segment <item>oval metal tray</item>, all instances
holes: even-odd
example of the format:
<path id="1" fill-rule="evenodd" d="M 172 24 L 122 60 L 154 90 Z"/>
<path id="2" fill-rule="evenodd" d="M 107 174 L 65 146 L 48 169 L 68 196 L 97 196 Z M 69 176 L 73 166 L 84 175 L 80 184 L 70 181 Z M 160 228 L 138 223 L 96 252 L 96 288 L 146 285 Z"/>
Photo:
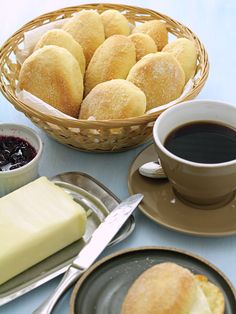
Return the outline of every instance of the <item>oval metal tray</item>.
<path id="1" fill-rule="evenodd" d="M 13 278 L 0 286 L 0 306 L 32 290 L 50 280 L 65 272 L 73 259 L 86 244 L 92 234 L 107 214 L 113 210 L 118 205 L 120 201 L 112 192 L 99 182 L 87 174 L 78 172 L 67 172 L 55 176 L 50 180 L 65 190 L 65 191 L 73 196 L 74 200 L 84 206 L 87 211 L 88 217 L 86 231 L 84 237 L 49 257 Z M 135 226 L 134 216 L 131 216 L 110 243 L 110 246 L 123 240 L 131 234 Z"/>

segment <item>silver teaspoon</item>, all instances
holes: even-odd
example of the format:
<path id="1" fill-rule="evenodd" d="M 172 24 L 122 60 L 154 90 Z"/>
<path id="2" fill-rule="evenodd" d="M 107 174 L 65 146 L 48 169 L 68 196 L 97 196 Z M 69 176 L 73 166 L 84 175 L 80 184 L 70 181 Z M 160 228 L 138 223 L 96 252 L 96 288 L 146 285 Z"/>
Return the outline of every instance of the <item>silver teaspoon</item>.
<path id="1" fill-rule="evenodd" d="M 139 167 L 139 173 L 144 176 L 146 177 L 160 179 L 166 179 L 167 177 L 162 167 L 158 161 L 154 161 L 156 162 L 150 162 L 146 163 Z"/>

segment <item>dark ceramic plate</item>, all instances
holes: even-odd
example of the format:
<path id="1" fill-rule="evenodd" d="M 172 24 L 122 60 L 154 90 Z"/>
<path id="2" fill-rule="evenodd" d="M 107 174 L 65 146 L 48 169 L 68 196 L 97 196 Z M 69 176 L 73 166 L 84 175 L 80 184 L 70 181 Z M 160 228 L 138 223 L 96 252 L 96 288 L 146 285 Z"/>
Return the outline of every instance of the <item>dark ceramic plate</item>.
<path id="1" fill-rule="evenodd" d="M 71 314 L 120 314 L 121 306 L 125 296 L 129 288 L 137 277 L 148 268 L 159 263 L 168 261 L 176 263 L 187 268 L 196 274 L 204 274 L 210 281 L 218 286 L 224 294 L 225 302 L 225 314 L 236 314 L 236 293 L 232 285 L 222 272 L 213 265 L 201 258 L 192 254 L 182 251 L 176 249 L 159 247 L 143 247 L 145 248 L 132 249 L 119 252 L 103 259 L 95 264 L 90 270 L 85 273 L 77 283 L 73 291 L 71 299 Z"/>

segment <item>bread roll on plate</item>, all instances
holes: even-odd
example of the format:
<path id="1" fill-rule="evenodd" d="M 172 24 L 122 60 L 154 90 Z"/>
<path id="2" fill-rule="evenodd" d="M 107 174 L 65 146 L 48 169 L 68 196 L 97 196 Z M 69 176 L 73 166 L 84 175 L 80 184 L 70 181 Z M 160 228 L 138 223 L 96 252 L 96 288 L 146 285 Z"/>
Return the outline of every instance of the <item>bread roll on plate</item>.
<path id="1" fill-rule="evenodd" d="M 194 275 L 189 270 L 174 263 L 161 263 L 150 268 L 139 276 L 129 289 L 122 306 L 121 314 L 223 314 L 224 311 L 212 311 L 209 304 L 207 297 L 204 293 Z M 222 292 L 221 295 L 223 297 Z"/>
<path id="2" fill-rule="evenodd" d="M 147 100 L 147 110 L 168 103 L 173 100 L 177 99 L 182 93 L 185 83 L 185 75 L 183 70 L 181 66 L 177 60 L 169 53 L 158 52 L 146 55 L 133 66 L 128 75 L 127 80 L 133 83 L 141 89 L 145 93 Z"/>
<path id="3" fill-rule="evenodd" d="M 186 38 L 179 38 L 174 41 L 168 44 L 164 47 L 162 51 L 165 52 L 171 53 L 179 62 L 183 68 L 185 75 L 186 82 L 192 77 L 194 76 L 196 70 L 197 62 L 197 51 L 194 42 Z"/>
<path id="4" fill-rule="evenodd" d="M 212 314 L 220 314 L 224 313 L 225 304 L 224 297 L 220 289 L 216 286 L 207 280 L 209 279 L 203 275 L 195 275 L 195 278 L 203 291 L 208 301 Z"/>
<path id="5" fill-rule="evenodd" d="M 135 46 L 136 52 L 136 61 L 139 61 L 141 58 L 150 53 L 154 53 L 157 52 L 157 48 L 155 43 L 153 39 L 148 35 L 143 33 L 135 33 L 133 34 L 132 34 L 128 37 L 131 39 Z"/>
<path id="6" fill-rule="evenodd" d="M 132 33 L 144 33 L 150 36 L 154 41 L 157 47 L 158 51 L 161 51 L 163 48 L 168 42 L 168 33 L 166 27 L 166 26 L 162 21 L 156 20 L 150 20 L 152 21 L 147 21 L 138 26 L 133 29 Z"/>
<path id="7" fill-rule="evenodd" d="M 129 35 L 130 31 L 129 23 L 125 16 L 120 13 L 120 12 L 116 10 L 111 9 L 105 11 L 101 14 L 102 22 L 104 26 L 105 36 L 107 38 L 111 36 L 116 34 L 125 35 Z"/>
<path id="8" fill-rule="evenodd" d="M 79 119 L 87 119 L 91 117 L 101 120 L 116 119 L 124 119 L 139 116 L 144 114 L 146 107 L 146 98 L 143 92 L 133 84 L 125 80 L 119 79 L 114 79 L 97 85 L 92 90 L 82 102 L 80 114 Z"/>
<path id="9" fill-rule="evenodd" d="M 62 112 L 73 117 L 77 117 L 82 99 L 83 93 L 83 80 L 79 64 L 72 54 L 64 48 L 52 45 L 49 45 L 39 49 L 32 53 L 24 62 L 21 68 L 19 76 L 19 85 L 20 89 L 23 89 L 34 95 Z"/>
<path id="10" fill-rule="evenodd" d="M 50 30 L 45 33 L 40 39 L 36 45 L 34 49 L 34 51 L 47 45 L 54 45 L 65 48 L 66 49 L 73 55 L 78 62 L 79 63 L 82 75 L 84 75 L 85 69 L 85 59 L 84 55 L 83 50 L 80 44 L 74 40 L 74 38 L 67 32 L 63 30 L 59 29 L 53 29 L 55 30 Z"/>
<path id="11" fill-rule="evenodd" d="M 92 58 L 89 64 L 85 74 L 85 94 L 87 95 L 97 84 L 113 79 L 126 79 L 130 69 L 135 64 L 136 58 L 135 47 L 131 39 L 123 35 L 113 35 L 104 41 L 104 43 L 97 49 Z"/>
<path id="12" fill-rule="evenodd" d="M 71 34 L 78 43 L 82 46 L 86 61 L 87 66 L 96 49 L 102 44 L 105 39 L 104 29 L 100 15 L 96 11 L 92 10 L 83 10 L 67 21 L 63 26 L 62 29 L 66 31 Z"/>

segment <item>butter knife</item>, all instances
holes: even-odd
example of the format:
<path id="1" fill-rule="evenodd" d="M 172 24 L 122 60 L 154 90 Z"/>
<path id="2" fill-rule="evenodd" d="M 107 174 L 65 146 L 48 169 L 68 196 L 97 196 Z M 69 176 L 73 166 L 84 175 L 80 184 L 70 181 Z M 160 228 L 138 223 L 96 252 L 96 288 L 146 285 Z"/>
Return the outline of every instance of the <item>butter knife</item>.
<path id="1" fill-rule="evenodd" d="M 50 314 L 60 298 L 66 291 L 93 263 L 106 247 L 125 222 L 142 200 L 143 196 L 142 194 L 137 194 L 128 198 L 122 202 L 110 213 L 93 233 L 89 242 L 80 252 L 75 258 L 70 266 L 56 289 L 53 294 L 36 309 L 32 314 Z"/>

